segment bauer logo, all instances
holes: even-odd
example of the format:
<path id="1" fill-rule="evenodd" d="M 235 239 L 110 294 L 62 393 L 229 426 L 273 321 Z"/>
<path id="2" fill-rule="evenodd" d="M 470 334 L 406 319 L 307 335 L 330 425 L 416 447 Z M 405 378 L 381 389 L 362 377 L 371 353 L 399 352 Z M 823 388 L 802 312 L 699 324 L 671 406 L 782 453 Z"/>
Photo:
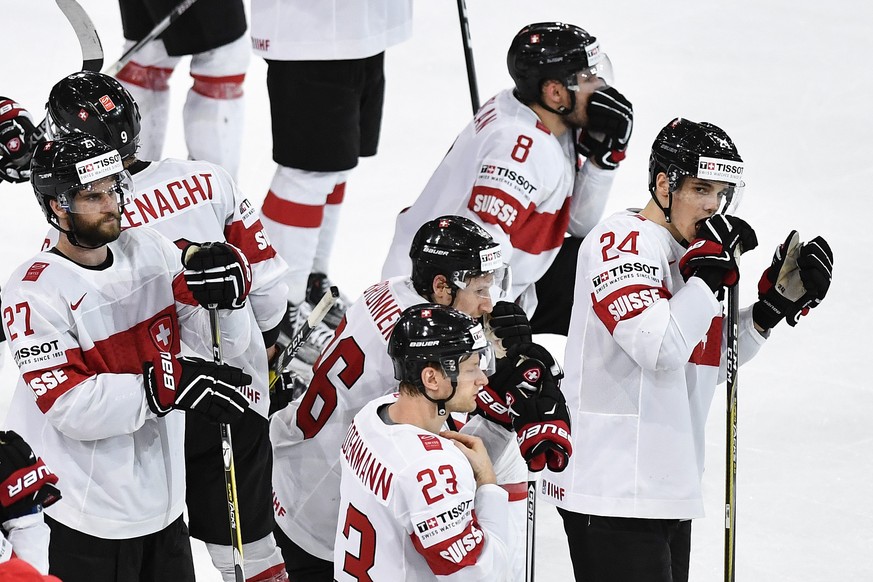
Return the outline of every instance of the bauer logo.
<path id="1" fill-rule="evenodd" d="M 699 157 L 697 178 L 704 180 L 722 181 L 736 184 L 742 181 L 744 166 L 743 162 L 706 157 Z"/>
<path id="2" fill-rule="evenodd" d="M 77 163 L 76 168 L 79 179 L 82 184 L 87 184 L 108 176 L 116 174 L 123 171 L 123 167 L 120 156 L 117 151 L 113 150 L 99 156 Z"/>

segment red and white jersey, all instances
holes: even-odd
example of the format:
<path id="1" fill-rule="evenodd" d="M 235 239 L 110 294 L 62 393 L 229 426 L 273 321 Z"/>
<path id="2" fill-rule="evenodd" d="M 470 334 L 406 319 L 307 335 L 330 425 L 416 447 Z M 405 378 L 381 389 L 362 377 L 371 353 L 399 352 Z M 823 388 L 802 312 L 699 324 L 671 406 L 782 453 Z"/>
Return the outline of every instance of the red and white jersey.
<path id="1" fill-rule="evenodd" d="M 304 0 L 251 0 L 251 40 L 254 53 L 266 59 L 290 61 L 335 60 L 361 59 L 373 56 L 411 37 L 412 31 L 412 0 L 344 0 L 340 2 L 312 2 Z"/>
<path id="2" fill-rule="evenodd" d="M 704 432 L 706 419 L 717 383 L 724 381 L 726 343 L 723 337 L 722 307 L 706 284 L 695 276 L 684 282 L 677 264 L 686 250 L 666 229 L 631 210 L 617 213 L 595 227 L 581 245 L 578 257 L 574 300 L 564 361 L 566 375 L 562 386 L 571 415 L 574 453 L 566 470 L 560 473 L 543 472 L 541 496 L 565 509 L 581 513 L 621 517 L 689 519 L 703 516 L 701 485 L 704 457 Z M 750 309 L 741 310 L 739 329 L 739 363 L 747 361 L 756 354 L 765 338 L 753 328 Z"/>
<path id="3" fill-rule="evenodd" d="M 195 305 L 182 276 L 178 248 L 153 229 L 129 229 L 108 246 L 112 260 L 100 268 L 85 268 L 53 252 L 42 252 L 16 269 L 3 289 L 3 318 L 10 349 L 21 372 L 5 425 L 21 434 L 58 476 L 63 498 L 45 510 L 47 514 L 69 527 L 97 537 L 112 539 L 137 537 L 159 531 L 181 515 L 184 507 L 184 417 L 178 411 L 159 418 L 148 409 L 143 382 L 143 363 L 154 361 L 162 350 L 178 354 L 183 345 L 201 353 L 210 337 L 208 318 L 196 317 L 205 311 Z M 222 316 L 222 335 L 228 339 L 248 331 L 248 320 L 231 313 Z"/>
<path id="4" fill-rule="evenodd" d="M 343 440 L 340 453 L 342 477 L 340 509 L 333 560 L 335 579 L 340 582 L 363 580 L 404 580 L 408 582 L 443 580 L 509 580 L 509 557 L 507 547 L 507 492 L 494 484 L 477 488 L 472 469 L 466 458 L 451 441 L 412 425 L 387 423 L 379 414 L 379 409 L 393 402 L 397 395 L 388 395 L 369 403 L 356 415 Z"/>
<path id="5" fill-rule="evenodd" d="M 308 390 L 300 397 L 271 417 L 270 436 L 273 447 L 274 514 L 277 524 L 287 536 L 308 553 L 325 560 L 333 559 L 334 530 L 338 519 L 340 492 L 340 460 L 338 451 L 354 416 L 369 402 L 393 391 L 396 386 L 393 364 L 387 352 L 388 339 L 403 310 L 426 301 L 413 289 L 410 277 L 397 277 L 371 286 L 347 311 L 333 339 L 314 366 L 314 374 Z M 480 426 L 486 421 L 476 416 L 461 431 L 479 436 L 485 441 L 500 484 L 505 485 L 513 501 L 516 529 L 523 530 L 525 497 L 522 484 L 526 478 L 526 467 L 521 457 L 513 434 L 499 427 Z"/>
<path id="6" fill-rule="evenodd" d="M 246 307 L 239 311 L 251 317 L 251 331 L 247 335 L 233 338 L 233 345 L 225 346 L 223 356 L 226 363 L 240 367 L 253 377 L 253 384 L 240 389 L 240 393 L 249 400 L 252 409 L 267 418 L 269 406 L 266 353 L 261 333 L 277 326 L 286 312 L 287 284 L 283 281 L 287 265 L 271 245 L 260 221 L 257 210 L 242 193 L 226 171 L 218 165 L 203 161 L 167 159 L 151 163 L 133 175 L 135 197 L 126 203 L 122 216 L 122 229 L 146 226 L 153 228 L 181 247 L 185 242 L 227 241 L 241 250 L 251 264 L 253 279 Z M 51 228 L 42 249 L 53 247 L 61 233 Z M 211 357 L 210 346 L 202 356 Z M 208 317 L 204 311 L 197 317 Z M 175 259 L 181 261 L 181 251 Z"/>
<path id="7" fill-rule="evenodd" d="M 552 134 L 532 109 L 518 101 L 509 90 L 504 90 L 484 104 L 472 121 L 460 134 L 415 202 L 398 215 L 393 240 L 382 271 L 383 278 L 411 274 L 411 262 L 408 254 L 413 237 L 423 223 L 443 215 L 460 215 L 477 222 L 501 245 L 513 276 L 509 300 L 515 300 L 526 293 L 521 303 L 530 316 L 537 305 L 532 286 L 546 271 L 554 259 L 569 229 L 577 236 L 585 235 L 570 228 L 572 212 L 591 213 L 596 208 L 595 222 L 599 217 L 615 173 L 597 168 L 586 160 L 581 171 L 577 173 L 577 155 L 572 141 L 574 132 L 568 131 L 559 136 Z M 575 225 L 593 224 L 590 218 L 576 217 L 571 222 Z"/>

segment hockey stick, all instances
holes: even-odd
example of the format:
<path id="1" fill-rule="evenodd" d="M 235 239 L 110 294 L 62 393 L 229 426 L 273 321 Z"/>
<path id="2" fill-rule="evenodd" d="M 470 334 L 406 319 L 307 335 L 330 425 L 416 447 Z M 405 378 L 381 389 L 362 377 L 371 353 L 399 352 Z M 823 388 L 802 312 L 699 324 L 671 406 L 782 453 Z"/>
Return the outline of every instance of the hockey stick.
<path id="1" fill-rule="evenodd" d="M 316 325 L 318 325 L 333 306 L 339 296 L 339 292 L 337 286 L 331 286 L 311 312 L 304 323 L 291 340 L 289 344 L 276 357 L 269 371 L 269 388 L 272 392 L 278 379 L 288 366 L 296 353 L 309 336 Z"/>
<path id="2" fill-rule="evenodd" d="M 93 22 L 79 3 L 75 0 L 56 0 L 57 4 L 72 27 L 78 39 L 82 55 L 82 71 L 99 71 L 103 64 L 104 56 L 102 45 Z M 45 117 L 35 128 L 28 145 L 33 149 L 45 136 L 47 127 L 47 120 Z"/>
<path id="3" fill-rule="evenodd" d="M 141 50 L 144 45 L 158 37 L 162 33 L 186 11 L 193 5 L 196 0 L 183 0 L 174 8 L 142 39 L 137 42 L 126 51 L 122 55 L 115 63 L 107 68 L 104 72 L 109 75 L 114 76 L 132 59 L 135 54 Z"/>
<path id="4" fill-rule="evenodd" d="M 101 42 L 92 21 L 80 4 L 74 0 L 55 0 L 58 6 L 64 14 L 75 32 L 80 45 L 83 60 L 81 71 L 99 71 L 103 64 L 104 55 Z"/>
<path id="5" fill-rule="evenodd" d="M 478 111 L 480 106 L 477 81 L 472 51 L 469 24 L 466 8 L 465 0 L 457 0 L 459 19 L 462 36 L 462 41 L 465 59 L 468 82 L 473 112 L 474 116 Z"/>
<path id="6" fill-rule="evenodd" d="M 231 540 L 231 545 L 233 549 L 233 558 L 235 582 L 245 582 L 245 578 L 243 562 L 243 550 L 241 530 L 239 520 L 239 505 L 237 492 L 231 430 L 230 425 L 226 423 L 220 423 L 222 454 L 224 469 L 224 476 Z M 210 306 L 209 310 L 214 362 L 219 365 L 223 363 L 221 347 L 221 340 L 219 316 L 217 307 Z"/>
<path id="7" fill-rule="evenodd" d="M 727 399 L 726 414 L 726 448 L 725 493 L 725 537 L 724 576 L 725 582 L 734 582 L 735 578 L 736 509 L 737 438 L 738 343 L 739 301 L 739 286 L 735 284 L 727 289 L 727 333 L 726 390 Z M 741 249 L 735 250 L 735 259 L 738 266 Z"/>
<path id="8" fill-rule="evenodd" d="M 525 582 L 534 582 L 535 576 L 535 520 L 537 489 L 537 478 L 534 472 L 528 470 L 527 497 L 527 517 L 526 540 L 526 559 Z"/>

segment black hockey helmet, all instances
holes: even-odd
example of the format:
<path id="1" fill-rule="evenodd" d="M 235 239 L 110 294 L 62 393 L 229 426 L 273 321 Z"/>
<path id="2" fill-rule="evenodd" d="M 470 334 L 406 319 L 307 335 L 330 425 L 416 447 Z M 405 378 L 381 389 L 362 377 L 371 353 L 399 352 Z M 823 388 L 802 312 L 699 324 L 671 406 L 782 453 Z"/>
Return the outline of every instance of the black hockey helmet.
<path id="1" fill-rule="evenodd" d="M 62 228 L 50 202 L 53 198 L 65 210 L 74 214 L 78 212 L 76 197 L 81 193 L 89 191 L 96 181 L 111 177 L 115 179 L 112 190 L 120 207 L 132 196 L 132 180 L 129 173 L 124 169 L 120 153 L 98 139 L 82 133 L 74 133 L 55 140 L 41 143 L 36 147 L 31 164 L 31 182 L 35 195 L 48 222 L 55 228 L 67 234 L 72 244 L 78 244 L 73 226 L 69 231 Z"/>
<path id="2" fill-rule="evenodd" d="M 503 260 L 501 246 L 480 226 L 471 220 L 462 216 L 445 215 L 427 222 L 418 229 L 411 244 L 409 255 L 412 260 L 412 283 L 417 292 L 428 297 L 433 293 L 433 278 L 438 275 L 444 275 L 454 291 L 465 288 L 469 278 L 492 274 L 493 278 L 491 285 L 495 290 L 495 300 L 506 294 L 510 282 L 507 268 Z"/>
<path id="3" fill-rule="evenodd" d="M 137 148 L 141 118 L 138 106 L 128 91 L 113 77 L 98 72 L 82 71 L 63 78 L 52 88 L 46 107 L 49 138 L 55 138 L 74 132 L 88 133 L 113 147 L 126 159 L 134 155 Z"/>
<path id="4" fill-rule="evenodd" d="M 476 353 L 480 356 L 479 365 L 486 375 L 493 374 L 494 354 L 480 323 L 469 316 L 453 308 L 436 304 L 423 303 L 406 309 L 397 321 L 389 340 L 388 353 L 393 362 L 395 378 L 401 382 L 414 386 L 429 399 L 436 403 L 440 414 L 445 415 L 445 402 L 453 398 L 461 363 Z M 439 366 L 442 371 L 452 382 L 453 390 L 450 396 L 443 400 L 432 400 L 425 394 L 421 376 L 422 370 L 428 366 Z"/>
<path id="5" fill-rule="evenodd" d="M 524 103 L 540 103 L 542 83 L 549 80 L 557 80 L 573 91 L 578 87 L 578 73 L 585 73 L 602 78 L 609 85 L 612 81 L 612 67 L 607 55 L 602 52 L 596 38 L 578 26 L 557 22 L 529 24 L 519 31 L 513 39 L 507 55 L 507 65 L 515 86 L 515 95 Z"/>
<path id="6" fill-rule="evenodd" d="M 673 194 L 681 185 L 681 180 L 688 175 L 705 180 L 725 182 L 728 184 L 722 211 L 732 210 L 738 205 L 744 185 L 743 178 L 744 163 L 734 143 L 724 130 L 708 122 L 695 122 L 681 118 L 675 118 L 660 131 L 653 144 L 649 162 L 649 186 L 650 192 L 657 202 L 655 195 L 657 174 L 664 172 L 669 180 L 670 203 L 664 211 L 668 221 Z"/>

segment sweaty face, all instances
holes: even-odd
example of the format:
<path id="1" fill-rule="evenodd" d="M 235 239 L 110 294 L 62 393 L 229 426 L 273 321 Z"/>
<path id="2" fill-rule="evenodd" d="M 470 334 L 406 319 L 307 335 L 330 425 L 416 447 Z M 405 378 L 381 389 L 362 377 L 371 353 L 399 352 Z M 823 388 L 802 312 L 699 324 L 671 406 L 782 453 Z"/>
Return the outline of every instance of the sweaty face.
<path id="1" fill-rule="evenodd" d="M 96 247 L 116 240 L 120 234 L 121 213 L 119 187 L 114 177 L 109 177 L 94 182 L 87 187 L 80 190 L 70 199 L 68 218 L 79 242 L 85 246 Z"/>
<path id="2" fill-rule="evenodd" d="M 491 273 L 476 277 L 471 277 L 465 280 L 466 287 L 461 289 L 457 289 L 452 307 L 465 313 L 475 319 L 482 317 L 483 315 L 492 311 L 493 307 L 492 290 L 494 282 L 494 277 Z"/>
<path id="3" fill-rule="evenodd" d="M 726 182 L 703 180 L 689 176 L 682 180 L 681 186 L 674 192 L 671 213 L 671 221 L 673 226 L 686 241 L 691 242 L 696 236 L 698 225 L 703 221 L 718 212 L 723 202 L 729 186 Z"/>

